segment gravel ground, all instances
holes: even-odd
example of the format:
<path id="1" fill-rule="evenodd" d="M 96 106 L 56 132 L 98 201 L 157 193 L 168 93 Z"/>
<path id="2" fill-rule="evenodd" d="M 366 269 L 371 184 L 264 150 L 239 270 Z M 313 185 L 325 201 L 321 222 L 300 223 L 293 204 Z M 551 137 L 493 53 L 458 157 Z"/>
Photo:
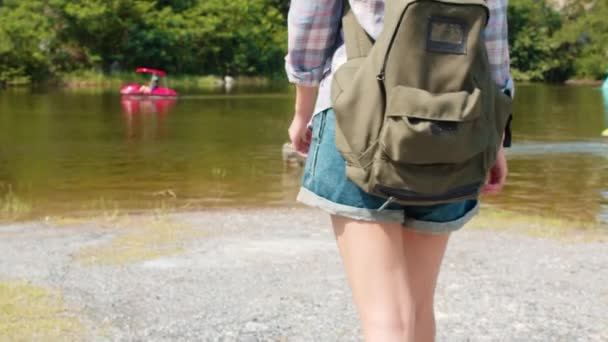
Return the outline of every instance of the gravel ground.
<path id="1" fill-rule="evenodd" d="M 361 339 L 356 315 L 327 217 L 322 213 L 305 209 L 237 210 L 178 214 L 170 217 L 171 222 L 193 230 L 170 243 L 181 248 L 170 255 L 145 258 L 140 261 L 120 263 L 83 262 L 77 257 L 83 249 L 107 245 L 122 235 L 135 232 L 148 221 L 132 218 L 126 224 L 108 223 L 102 219 L 68 223 L 49 221 L 0 226 L 0 281 L 26 281 L 31 284 L 60 291 L 71 313 L 82 322 L 84 339 L 94 341 L 356 341 Z M 466 230 L 454 235 L 447 253 L 437 292 L 438 341 L 608 341 L 608 251 L 606 242 L 568 242 L 529 237 L 518 233 Z M 166 248 L 156 240 L 154 248 Z"/>

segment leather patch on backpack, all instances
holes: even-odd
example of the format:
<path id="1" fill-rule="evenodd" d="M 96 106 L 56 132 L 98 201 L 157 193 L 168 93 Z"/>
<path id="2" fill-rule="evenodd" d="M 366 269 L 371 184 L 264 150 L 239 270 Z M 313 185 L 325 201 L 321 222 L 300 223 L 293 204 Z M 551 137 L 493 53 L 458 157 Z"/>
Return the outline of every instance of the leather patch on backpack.
<path id="1" fill-rule="evenodd" d="M 469 31 L 467 23 L 456 18 L 433 16 L 429 18 L 427 42 L 427 51 L 434 52 L 452 54 L 467 54 L 467 39 Z"/>

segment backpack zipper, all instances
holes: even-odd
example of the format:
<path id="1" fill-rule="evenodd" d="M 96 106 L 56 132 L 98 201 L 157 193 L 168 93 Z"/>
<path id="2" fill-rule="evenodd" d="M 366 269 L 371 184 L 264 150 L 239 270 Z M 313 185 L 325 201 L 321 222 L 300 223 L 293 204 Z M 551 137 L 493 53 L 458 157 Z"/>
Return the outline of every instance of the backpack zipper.
<path id="1" fill-rule="evenodd" d="M 380 72 L 376 77 L 377 80 L 383 83 L 385 79 L 386 74 L 385 73 L 388 60 L 390 53 L 394 44 L 394 41 L 399 30 L 400 29 L 403 18 L 409 7 L 410 6 L 415 3 L 420 2 L 418 1 L 414 1 L 407 5 L 403 11 L 402 12 L 399 19 L 399 24 L 392 34 L 387 51 L 384 57 L 383 63 Z"/>
<path id="2" fill-rule="evenodd" d="M 454 199 L 478 194 L 480 184 L 476 183 L 457 188 L 440 195 L 425 195 L 412 191 L 393 188 L 381 185 L 377 185 L 373 188 L 378 192 L 391 197 L 389 198 L 405 201 L 441 201 Z"/>

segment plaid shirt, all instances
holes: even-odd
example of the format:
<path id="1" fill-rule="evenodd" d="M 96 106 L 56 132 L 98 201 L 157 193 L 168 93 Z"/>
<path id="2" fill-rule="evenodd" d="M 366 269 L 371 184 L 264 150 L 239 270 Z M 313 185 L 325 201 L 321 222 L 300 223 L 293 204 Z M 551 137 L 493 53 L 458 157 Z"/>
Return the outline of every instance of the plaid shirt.
<path id="1" fill-rule="evenodd" d="M 342 0 L 292 0 L 288 20 L 288 54 L 286 58 L 286 71 L 290 82 L 301 85 L 310 86 L 320 85 L 315 113 L 331 107 L 330 92 L 331 77 L 333 72 L 347 60 L 343 42 L 338 47 L 340 23 L 342 12 Z M 513 84 L 510 74 L 508 43 L 507 10 L 508 0 L 488 0 L 487 3 L 491 13 L 489 22 L 484 32 L 486 46 L 491 64 L 493 76 L 498 85 L 513 92 Z M 384 0 L 349 0 L 351 8 L 360 24 L 371 37 L 376 39 L 382 30 L 384 21 Z"/>

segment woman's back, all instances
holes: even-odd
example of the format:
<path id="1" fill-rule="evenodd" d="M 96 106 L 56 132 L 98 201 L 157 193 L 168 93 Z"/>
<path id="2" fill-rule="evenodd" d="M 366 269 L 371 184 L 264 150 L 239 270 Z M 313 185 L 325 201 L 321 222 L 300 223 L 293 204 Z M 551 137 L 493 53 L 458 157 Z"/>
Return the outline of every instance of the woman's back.
<path id="1" fill-rule="evenodd" d="M 286 70 L 289 80 L 293 83 L 308 86 L 320 86 L 314 112 L 318 113 L 330 107 L 331 80 L 334 72 L 347 60 L 345 48 L 340 30 L 343 11 L 343 0 L 292 0 L 289 15 L 288 26 L 289 30 L 288 43 L 289 47 L 286 59 Z M 487 4 L 490 10 L 490 19 L 484 31 L 484 36 L 494 80 L 501 87 L 507 89 L 513 94 L 513 84 L 510 76 L 508 42 L 507 10 L 508 0 L 488 0 Z M 349 0 L 350 7 L 362 28 L 373 38 L 377 38 L 384 26 L 384 20 L 385 0 Z"/>

